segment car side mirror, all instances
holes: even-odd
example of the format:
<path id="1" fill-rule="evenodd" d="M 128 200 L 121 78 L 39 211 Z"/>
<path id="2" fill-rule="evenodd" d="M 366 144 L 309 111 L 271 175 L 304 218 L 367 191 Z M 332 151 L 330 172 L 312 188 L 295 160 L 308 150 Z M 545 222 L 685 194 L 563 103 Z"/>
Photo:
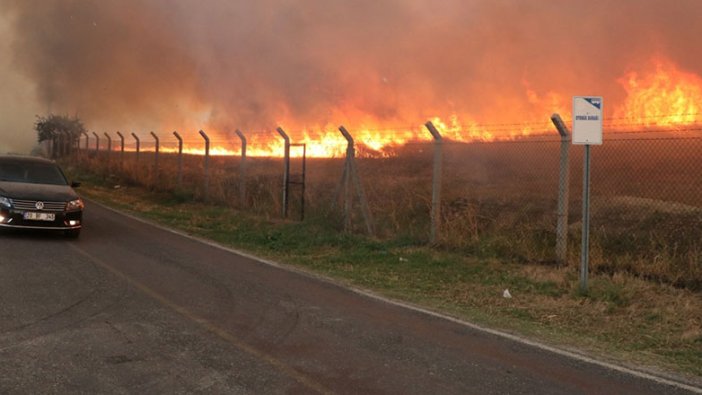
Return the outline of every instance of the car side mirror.
<path id="1" fill-rule="evenodd" d="M 80 187 L 81 186 L 81 182 L 77 182 L 75 181 L 71 183 L 71 187 L 74 188 Z"/>

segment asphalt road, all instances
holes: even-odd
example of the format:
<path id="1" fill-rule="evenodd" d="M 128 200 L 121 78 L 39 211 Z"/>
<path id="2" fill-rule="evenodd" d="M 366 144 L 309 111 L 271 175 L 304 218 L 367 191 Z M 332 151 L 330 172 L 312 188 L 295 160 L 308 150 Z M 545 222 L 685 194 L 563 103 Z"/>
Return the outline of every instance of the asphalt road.
<path id="1" fill-rule="evenodd" d="M 50 234 L 0 233 L 0 393 L 266 393 L 529 394 L 676 394 L 699 391 L 693 387 L 677 386 L 576 359 L 476 329 L 462 323 L 397 305 L 306 275 L 280 268 L 143 223 L 88 202 L 83 233 L 77 241 Z"/>

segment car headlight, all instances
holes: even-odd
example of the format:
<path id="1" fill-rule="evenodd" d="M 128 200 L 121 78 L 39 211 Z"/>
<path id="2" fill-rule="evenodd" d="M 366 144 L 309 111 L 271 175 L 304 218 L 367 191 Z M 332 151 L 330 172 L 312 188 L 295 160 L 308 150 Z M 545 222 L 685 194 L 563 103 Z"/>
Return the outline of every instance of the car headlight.
<path id="1" fill-rule="evenodd" d="M 78 199 L 74 200 L 68 202 L 66 206 L 66 211 L 74 211 L 81 210 L 84 208 L 84 204 L 81 198 Z"/>
<path id="2" fill-rule="evenodd" d="M 11 208 L 12 204 L 12 200 L 6 197 L 0 196 L 0 207 L 9 208 L 7 209 Z"/>

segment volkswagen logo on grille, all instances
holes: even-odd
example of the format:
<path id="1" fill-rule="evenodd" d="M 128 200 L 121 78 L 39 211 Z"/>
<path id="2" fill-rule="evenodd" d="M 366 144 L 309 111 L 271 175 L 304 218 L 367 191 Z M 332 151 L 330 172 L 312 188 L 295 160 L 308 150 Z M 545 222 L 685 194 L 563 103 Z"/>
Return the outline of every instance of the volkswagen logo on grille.
<path id="1" fill-rule="evenodd" d="M 36 209 L 41 210 L 44 208 L 44 203 L 40 201 L 37 201 L 35 205 Z"/>

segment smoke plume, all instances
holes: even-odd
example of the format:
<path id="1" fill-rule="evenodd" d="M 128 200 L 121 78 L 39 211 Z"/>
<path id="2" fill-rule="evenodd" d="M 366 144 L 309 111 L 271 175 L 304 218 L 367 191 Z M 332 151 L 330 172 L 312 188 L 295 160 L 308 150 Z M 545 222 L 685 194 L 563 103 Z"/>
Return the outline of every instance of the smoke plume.
<path id="1" fill-rule="evenodd" d="M 47 108 L 53 112 L 79 116 L 90 129 L 137 131 L 210 128 L 226 131 L 234 129 L 271 129 L 283 122 L 296 128 L 332 125 L 415 125 L 435 116 L 446 117 L 454 115 L 477 122 L 494 124 L 547 119 L 552 111 L 569 112 L 571 95 L 604 95 L 606 105 L 617 106 L 626 94 L 618 80 L 629 71 L 644 67 L 657 57 L 665 57 L 685 71 L 702 75 L 702 58 L 689 39 L 702 36 L 702 4 L 699 0 L 537 1 L 491 0 L 257 0 L 0 0 L 10 25 L 1 32 L 11 46 L 4 48 L 3 61 L 11 62 L 17 80 L 24 79 L 34 97 L 28 111 Z M 27 124 L 27 111 L 13 111 Z M 14 101 L 4 94 L 3 103 Z M 10 125 L 21 121 L 10 118 Z"/>

